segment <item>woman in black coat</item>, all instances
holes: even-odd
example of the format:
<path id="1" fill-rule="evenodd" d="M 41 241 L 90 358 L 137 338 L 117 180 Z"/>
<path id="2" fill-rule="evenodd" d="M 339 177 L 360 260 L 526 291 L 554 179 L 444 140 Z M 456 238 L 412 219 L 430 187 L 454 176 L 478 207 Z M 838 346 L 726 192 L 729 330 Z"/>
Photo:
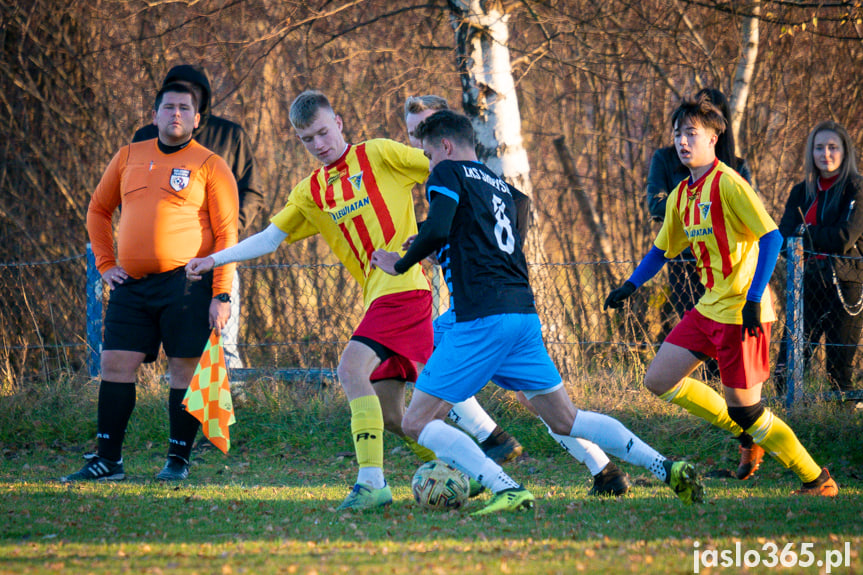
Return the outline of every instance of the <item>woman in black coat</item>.
<path id="1" fill-rule="evenodd" d="M 832 385 L 839 390 L 852 389 L 854 359 L 863 326 L 863 213 L 863 179 L 858 172 L 853 142 L 845 129 L 836 122 L 826 121 L 817 125 L 808 136 L 804 159 L 805 179 L 792 188 L 779 227 L 783 237 L 802 235 L 805 252 L 804 277 L 804 331 L 807 342 L 817 342 L 824 336 L 827 375 Z M 777 384 L 784 386 L 785 344 L 784 340 L 777 366 Z M 811 354 L 811 344 L 805 351 L 807 362 Z"/>

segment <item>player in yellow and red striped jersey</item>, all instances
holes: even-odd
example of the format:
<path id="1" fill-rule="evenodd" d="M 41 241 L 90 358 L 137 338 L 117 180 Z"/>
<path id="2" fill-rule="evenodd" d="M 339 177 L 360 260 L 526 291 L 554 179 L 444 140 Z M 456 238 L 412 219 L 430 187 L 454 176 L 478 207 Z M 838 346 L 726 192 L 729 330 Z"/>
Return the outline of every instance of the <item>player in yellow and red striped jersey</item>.
<path id="1" fill-rule="evenodd" d="M 383 473 L 383 427 L 401 436 L 422 459 L 435 458 L 433 454 L 405 436 L 400 426 L 404 411 L 404 382 L 417 380 L 417 365 L 426 363 L 433 346 L 430 285 L 419 266 L 397 279 L 369 265 L 372 253 L 378 248 L 397 251 L 417 230 L 411 189 L 427 178 L 429 164 L 422 151 L 390 140 L 376 139 L 354 145 L 344 141 L 342 121 L 321 91 L 307 91 L 299 95 L 291 105 L 290 120 L 307 151 L 323 165 L 291 190 L 286 206 L 272 218 L 270 227 L 230 249 L 188 262 L 187 274 L 194 279 L 214 267 L 257 257 L 273 251 L 284 241 L 292 243 L 319 233 L 363 289 L 365 315 L 342 354 L 337 374 L 351 405 L 351 427 L 360 470 L 354 488 L 338 509 L 361 509 L 388 505 L 393 499 Z"/>
<path id="2" fill-rule="evenodd" d="M 804 485 L 797 493 L 835 497 L 839 488 L 826 469 L 819 467 L 787 424 L 764 407 L 761 398 L 762 385 L 769 376 L 770 324 L 775 320 L 768 282 L 774 268 L 783 238 L 755 192 L 742 177 L 716 158 L 715 147 L 719 135 L 727 128 L 724 116 L 705 96 L 695 100 L 685 100 L 672 116 L 675 146 L 681 161 L 691 172 L 667 200 L 665 220 L 651 251 L 644 257 L 629 279 L 609 294 L 604 306 L 615 308 L 661 269 L 665 262 L 691 246 L 705 291 L 693 310 L 688 311 L 662 344 L 645 376 L 645 386 L 655 394 L 738 436 L 747 434 L 759 448 L 796 473 Z M 689 376 L 707 356 L 717 358 L 725 400 L 707 385 Z M 759 462 L 751 461 L 751 473 Z"/>

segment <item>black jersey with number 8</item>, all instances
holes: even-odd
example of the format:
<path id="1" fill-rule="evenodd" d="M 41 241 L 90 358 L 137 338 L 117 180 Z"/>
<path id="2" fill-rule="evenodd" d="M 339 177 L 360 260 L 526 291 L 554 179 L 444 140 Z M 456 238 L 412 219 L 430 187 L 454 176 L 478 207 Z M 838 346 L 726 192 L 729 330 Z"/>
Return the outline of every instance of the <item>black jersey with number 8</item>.
<path id="1" fill-rule="evenodd" d="M 516 209 L 514 194 L 522 195 L 479 162 L 446 160 L 436 165 L 425 185 L 430 202 L 439 194 L 458 203 L 448 237 L 448 256 L 445 262 L 441 262 L 445 275 L 450 277 L 453 293 L 453 303 L 457 321 L 463 322 L 491 315 L 507 313 L 535 313 L 534 298 L 529 282 L 527 266 L 516 224 Z"/>

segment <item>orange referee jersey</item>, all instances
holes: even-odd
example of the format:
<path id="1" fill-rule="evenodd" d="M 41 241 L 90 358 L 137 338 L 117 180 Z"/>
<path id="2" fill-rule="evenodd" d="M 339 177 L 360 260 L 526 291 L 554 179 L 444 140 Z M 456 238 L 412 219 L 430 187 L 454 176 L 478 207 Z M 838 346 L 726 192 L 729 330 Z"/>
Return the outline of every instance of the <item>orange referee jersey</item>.
<path id="1" fill-rule="evenodd" d="M 156 139 L 124 146 L 112 159 L 91 199 L 87 216 L 87 229 L 100 273 L 118 264 L 133 278 L 168 271 L 183 266 L 193 257 L 202 257 L 234 245 L 237 241 L 239 203 L 236 182 L 228 166 L 223 159 L 193 140 L 182 150 L 169 154 L 160 151 Z M 214 272 L 213 294 L 230 293 L 235 265 L 218 267 Z M 112 216 L 118 205 L 122 205 L 117 234 L 117 250 L 115 258 Z"/>
<path id="2" fill-rule="evenodd" d="M 417 231 L 412 191 L 415 184 L 424 182 L 428 178 L 429 164 L 422 151 L 391 140 L 375 139 L 356 145 L 350 145 L 344 155 L 334 163 L 317 170 L 293 189 L 284 208 L 270 220 L 287 235 L 289 243 L 320 233 L 334 253 L 363 288 L 365 309 L 379 296 L 414 290 L 429 290 L 430 286 L 419 265 L 413 266 L 404 274 L 393 277 L 370 265 L 371 254 L 378 248 L 401 252 L 403 242 Z"/>

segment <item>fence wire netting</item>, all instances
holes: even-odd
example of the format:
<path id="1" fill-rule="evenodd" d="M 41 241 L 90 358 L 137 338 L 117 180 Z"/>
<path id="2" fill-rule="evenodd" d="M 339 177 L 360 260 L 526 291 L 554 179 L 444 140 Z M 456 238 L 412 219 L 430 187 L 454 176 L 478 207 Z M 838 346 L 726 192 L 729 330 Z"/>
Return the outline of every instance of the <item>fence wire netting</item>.
<path id="1" fill-rule="evenodd" d="M 652 281 L 640 288 L 621 310 L 603 310 L 604 301 L 616 278 L 628 277 L 636 262 L 533 263 L 529 267 L 548 350 L 565 380 L 622 372 L 634 374 L 634 385 L 668 332 L 672 329 L 689 303 L 698 299 L 700 285 L 689 261 L 673 261 Z M 304 370 L 335 370 L 341 353 L 364 312 L 361 291 L 344 267 L 337 264 L 270 264 L 262 265 L 240 265 L 241 299 L 239 350 L 247 368 L 266 370 L 293 368 Z M 55 261 L 24 264 L 0 264 L 0 291 L 4 304 L 0 313 L 0 367 L 5 387 L 49 380 L 57 371 L 86 371 L 91 350 L 87 343 L 87 267 L 84 255 Z M 856 387 L 860 365 L 859 342 L 836 344 L 835 333 L 852 329 L 841 324 L 863 318 L 846 312 L 834 284 L 815 281 L 807 262 L 803 285 L 807 322 L 805 387 L 815 391 Z M 786 267 L 782 258 L 771 282 L 777 319 L 772 330 L 771 361 L 777 393 L 783 390 Z M 426 265 L 440 313 L 446 309 L 450 297 L 437 269 Z M 860 284 L 842 291 L 847 309 L 860 302 Z M 708 364 L 700 375 L 706 378 L 718 377 L 715 367 Z M 107 303 L 109 292 L 102 289 L 103 302 Z"/>
<path id="2" fill-rule="evenodd" d="M 82 255 L 51 261 L 27 263 L 0 264 L 0 354 L 0 381 L 6 386 L 36 378 L 47 381 L 57 372 L 71 369 L 76 371 L 86 367 L 87 355 L 86 332 L 87 309 L 86 304 L 86 258 Z"/>

